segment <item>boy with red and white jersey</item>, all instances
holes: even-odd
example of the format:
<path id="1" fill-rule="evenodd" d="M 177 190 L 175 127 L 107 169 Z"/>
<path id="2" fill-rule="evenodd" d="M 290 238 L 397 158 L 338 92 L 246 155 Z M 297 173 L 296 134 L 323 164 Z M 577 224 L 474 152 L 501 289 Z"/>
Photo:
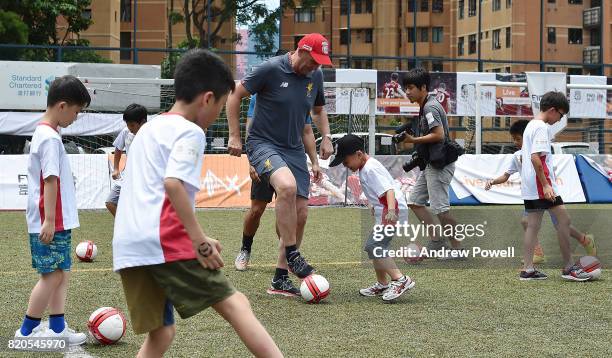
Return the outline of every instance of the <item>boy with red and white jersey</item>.
<path id="1" fill-rule="evenodd" d="M 221 244 L 204 233 L 195 216 L 195 195 L 200 189 L 202 157 L 206 143 L 204 131 L 218 116 L 235 84 L 229 67 L 217 56 L 208 51 L 199 49 L 186 53 L 178 63 L 174 74 L 176 101 L 169 112 L 146 124 L 141 128 L 131 145 L 123 181 L 121 197 L 117 210 L 113 241 L 113 256 L 114 270 L 120 274 L 133 328 L 136 334 L 149 333 L 138 353 L 138 357 L 161 356 L 170 348 L 176 329 L 173 314 L 175 308 L 184 320 L 211 306 L 230 323 L 254 356 L 281 357 L 281 353 L 272 339 L 254 315 L 246 297 L 234 289 L 220 269 L 224 265 L 220 254 Z"/>
<path id="2" fill-rule="evenodd" d="M 404 195 L 386 168 L 377 160 L 367 155 L 364 151 L 364 141 L 356 135 L 349 134 L 338 140 L 335 158 L 330 163 L 330 168 L 341 164 L 353 171 L 359 171 L 359 178 L 363 192 L 367 197 L 369 204 L 373 207 L 376 224 L 379 228 L 388 225 L 394 225 L 399 222 L 408 224 L 408 207 Z M 364 296 L 382 296 L 382 300 L 386 302 L 393 301 L 415 286 L 415 282 L 409 277 L 402 274 L 393 260 L 388 254 L 393 236 L 388 236 L 382 233 L 375 227 L 364 248 L 374 265 L 377 281 L 374 285 L 360 290 L 360 294 Z"/>
<path id="3" fill-rule="evenodd" d="M 71 262 L 71 230 L 79 226 L 74 180 L 67 154 L 63 145 L 59 127 L 66 128 L 75 121 L 79 112 L 90 103 L 91 99 L 86 88 L 76 77 L 67 75 L 54 80 L 49 87 L 47 101 L 47 109 L 33 134 L 28 161 L 28 199 L 26 213 L 33 268 L 41 275 L 31 293 L 25 317 L 21 327 L 15 334 L 15 339 L 66 339 L 68 344 L 72 346 L 83 344 L 86 340 L 85 334 L 76 332 L 68 327 L 64 319 L 65 307 Z M 47 308 L 49 312 L 49 325 L 41 325 L 41 317 Z"/>
<path id="4" fill-rule="evenodd" d="M 569 242 L 570 228 L 570 219 L 562 199 L 557 193 L 556 178 L 553 168 L 549 130 L 549 126 L 561 120 L 561 118 L 569 112 L 569 103 L 564 93 L 551 91 L 543 95 L 540 102 L 540 113 L 528 123 L 523 134 L 523 140 L 521 152 L 522 163 L 521 170 L 521 190 L 527 215 L 527 224 L 524 241 L 524 268 L 520 275 L 520 280 L 537 280 L 546 279 L 547 275 L 535 269 L 533 263 L 534 249 L 537 243 L 537 237 L 542 221 L 543 212 L 547 210 L 557 218 L 556 228 L 564 266 L 561 277 L 567 280 L 578 281 L 584 281 L 589 279 L 589 275 L 571 261 L 571 254 Z"/>

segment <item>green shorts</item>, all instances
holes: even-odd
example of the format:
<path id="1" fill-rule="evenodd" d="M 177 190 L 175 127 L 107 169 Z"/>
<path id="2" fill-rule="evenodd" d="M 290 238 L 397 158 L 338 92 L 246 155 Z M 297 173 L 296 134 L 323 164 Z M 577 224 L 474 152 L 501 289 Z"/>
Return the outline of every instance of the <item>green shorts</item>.
<path id="1" fill-rule="evenodd" d="M 234 288 L 221 271 L 204 269 L 196 259 L 187 261 L 179 261 L 157 265 L 145 266 L 123 269 L 119 271 L 121 278 L 130 316 L 132 326 L 136 334 L 142 334 L 174 323 L 173 317 L 169 316 L 168 307 L 170 303 L 184 320 L 231 296 L 236 292 Z"/>

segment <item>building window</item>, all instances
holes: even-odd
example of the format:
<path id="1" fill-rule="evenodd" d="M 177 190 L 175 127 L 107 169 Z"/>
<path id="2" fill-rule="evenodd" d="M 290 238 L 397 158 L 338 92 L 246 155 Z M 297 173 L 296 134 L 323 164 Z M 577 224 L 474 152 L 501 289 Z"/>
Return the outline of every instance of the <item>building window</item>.
<path id="1" fill-rule="evenodd" d="M 363 66 L 367 69 L 372 69 L 373 67 L 372 63 L 372 59 L 370 58 L 365 60 L 365 65 Z"/>
<path id="2" fill-rule="evenodd" d="M 582 44 L 583 40 L 582 39 L 582 29 L 580 28 L 569 28 L 568 31 L 568 43 L 571 44 Z"/>
<path id="3" fill-rule="evenodd" d="M 131 32 L 121 32 L 120 35 L 120 47 L 125 48 L 131 48 L 132 46 L 131 36 Z M 132 56 L 132 51 L 128 50 L 121 50 L 120 53 L 120 59 L 123 60 L 131 60 Z"/>
<path id="4" fill-rule="evenodd" d="M 372 43 L 373 41 L 373 30 L 371 29 L 366 29 L 365 32 L 365 43 Z"/>
<path id="5" fill-rule="evenodd" d="M 601 44 L 600 33 L 599 29 L 591 29 L 590 32 L 590 45 L 593 46 L 600 46 Z"/>
<path id="6" fill-rule="evenodd" d="M 552 27 L 548 27 L 548 33 L 547 40 L 548 38 L 548 43 L 552 44 L 556 44 L 556 28 Z"/>
<path id="7" fill-rule="evenodd" d="M 567 74 L 570 75 L 582 75 L 582 68 L 578 68 L 580 67 L 576 68 L 568 68 L 567 70 Z"/>
<path id="8" fill-rule="evenodd" d="M 417 27 L 419 38 L 419 42 L 427 42 L 429 41 L 428 36 L 428 30 L 430 30 L 426 27 L 419 27 L 418 29 Z"/>
<path id="9" fill-rule="evenodd" d="M 343 15 L 347 15 L 348 13 L 348 0 L 340 0 L 340 14 Z"/>
<path id="10" fill-rule="evenodd" d="M 548 3 L 556 3 L 556 0 L 548 0 Z"/>
<path id="11" fill-rule="evenodd" d="M 547 67 L 547 72 L 556 72 L 556 67 Z"/>
<path id="12" fill-rule="evenodd" d="M 339 67 L 342 68 L 348 68 L 348 60 L 345 58 L 341 59 L 340 59 L 339 63 Z"/>
<path id="13" fill-rule="evenodd" d="M 571 4 L 578 5 L 583 4 L 583 1 L 581 0 L 568 0 L 568 3 Z"/>
<path id="14" fill-rule="evenodd" d="M 341 30 L 340 31 L 340 44 L 343 45 L 348 45 L 348 30 L 344 29 L 343 29 Z"/>
<path id="15" fill-rule="evenodd" d="M 501 126 L 501 119 L 499 117 L 495 117 L 494 119 L 493 126 L 495 128 L 500 128 Z M 493 69 L 493 72 L 499 72 L 499 70 L 497 69 Z"/>
<path id="16" fill-rule="evenodd" d="M 322 21 L 325 21 L 325 8 L 322 8 L 322 14 L 321 18 L 322 16 Z"/>
<path id="17" fill-rule="evenodd" d="M 509 117 L 505 117 L 504 119 L 505 123 L 505 127 L 508 128 L 511 126 L 511 118 Z"/>
<path id="18" fill-rule="evenodd" d="M 298 46 L 299 41 L 305 36 L 301 35 L 299 36 L 294 36 L 294 48 L 297 48 Z"/>
<path id="19" fill-rule="evenodd" d="M 464 37 L 460 37 L 459 36 L 457 45 L 458 51 L 458 56 L 463 56 L 464 54 Z"/>
<path id="20" fill-rule="evenodd" d="M 472 54 L 476 53 L 476 34 L 471 34 L 473 35 L 469 35 L 468 42 L 468 54 Z"/>
<path id="21" fill-rule="evenodd" d="M 505 46 L 506 48 L 510 48 L 511 46 L 511 27 L 506 27 L 505 34 L 506 38 L 505 39 Z"/>
<path id="22" fill-rule="evenodd" d="M 365 13 L 367 13 L 371 14 L 373 11 L 373 1 L 371 0 L 365 0 Z M 371 65 L 371 58 L 370 60 L 369 59 Z M 371 69 L 371 66 L 370 67 Z"/>
<path id="23" fill-rule="evenodd" d="M 506 0 L 506 8 L 510 8 L 512 5 L 512 0 Z"/>
<path id="24" fill-rule="evenodd" d="M 505 72 L 507 73 L 511 73 L 511 68 L 512 67 L 508 66 L 505 68 Z"/>
<path id="25" fill-rule="evenodd" d="M 92 12 L 91 9 L 86 9 L 82 11 L 81 16 L 82 18 L 87 20 L 91 20 L 92 16 Z"/>
<path id="26" fill-rule="evenodd" d="M 492 5 L 492 10 L 493 12 L 501 10 L 501 0 L 493 0 Z"/>
<path id="27" fill-rule="evenodd" d="M 471 17 L 476 16 L 477 8 L 477 1 L 475 0 L 468 0 L 468 17 Z"/>
<path id="28" fill-rule="evenodd" d="M 443 0 L 433 0 L 432 3 L 432 12 L 437 13 L 442 13 L 443 11 Z"/>
<path id="29" fill-rule="evenodd" d="M 297 23 L 310 23 L 315 22 L 315 8 L 296 8 L 295 10 L 294 17 L 294 21 Z"/>
<path id="30" fill-rule="evenodd" d="M 433 27 L 432 30 L 432 42 L 435 43 L 439 43 L 443 42 L 443 27 Z"/>
<path id="31" fill-rule="evenodd" d="M 429 10 L 428 0 L 421 0 L 421 4 L 420 9 L 421 12 L 428 12 Z"/>
<path id="32" fill-rule="evenodd" d="M 120 3 L 120 11 L 121 15 L 120 16 L 121 22 L 131 22 L 132 14 L 132 0 L 121 0 Z"/>
<path id="33" fill-rule="evenodd" d="M 409 27 L 408 29 L 407 27 L 407 42 L 412 43 L 414 42 L 414 29 L 413 27 Z"/>
<path id="34" fill-rule="evenodd" d="M 464 0 L 459 0 L 458 5 L 459 20 L 464 18 Z"/>
<path id="35" fill-rule="evenodd" d="M 362 7 L 362 0 L 354 0 L 354 13 L 357 14 L 361 14 L 363 12 Z"/>
<path id="36" fill-rule="evenodd" d="M 442 62 L 438 61 L 433 61 L 432 64 L 432 71 L 435 72 L 442 72 L 443 70 L 443 66 Z"/>
<path id="37" fill-rule="evenodd" d="M 501 42 L 500 40 L 501 30 L 497 29 L 499 30 L 493 30 L 493 34 L 492 47 L 493 50 L 500 49 L 501 49 Z"/>
<path id="38" fill-rule="evenodd" d="M 414 12 L 416 8 L 416 0 L 408 0 L 408 12 Z"/>

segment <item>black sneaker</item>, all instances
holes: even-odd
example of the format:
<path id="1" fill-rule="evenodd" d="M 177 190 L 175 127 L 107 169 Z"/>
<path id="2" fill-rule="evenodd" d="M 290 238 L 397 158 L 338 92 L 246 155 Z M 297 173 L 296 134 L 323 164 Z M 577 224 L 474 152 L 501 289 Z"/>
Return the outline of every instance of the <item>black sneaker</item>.
<path id="1" fill-rule="evenodd" d="M 571 281 L 576 281 L 580 282 L 589 280 L 590 279 L 590 275 L 584 271 L 581 267 L 577 265 L 572 265 L 569 269 L 565 270 L 562 270 L 562 274 L 561 277 L 566 280 Z"/>
<path id="2" fill-rule="evenodd" d="M 286 297 L 300 297 L 301 293 L 299 289 L 295 287 L 291 281 L 288 276 L 283 276 L 277 280 L 272 279 L 271 286 L 268 290 L 267 288 L 267 293 L 273 295 L 282 295 Z"/>
<path id="3" fill-rule="evenodd" d="M 531 272 L 523 271 L 520 272 L 519 279 L 524 281 L 533 280 L 543 280 L 548 278 L 548 276 L 544 273 L 537 270 L 535 270 Z"/>
<path id="4" fill-rule="evenodd" d="M 288 262 L 289 271 L 297 276 L 302 279 L 310 275 L 314 272 L 314 268 L 310 265 L 308 263 L 302 255 L 298 253 L 298 255 L 292 260 Z"/>

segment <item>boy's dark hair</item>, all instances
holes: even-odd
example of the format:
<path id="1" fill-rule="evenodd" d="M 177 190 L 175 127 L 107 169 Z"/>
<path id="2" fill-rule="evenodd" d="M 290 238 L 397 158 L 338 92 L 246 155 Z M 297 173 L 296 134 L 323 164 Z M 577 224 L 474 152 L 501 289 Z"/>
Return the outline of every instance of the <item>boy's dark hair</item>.
<path id="1" fill-rule="evenodd" d="M 561 92 L 549 91 L 543 95 L 540 101 L 540 111 L 544 112 L 550 109 L 550 108 L 554 108 L 558 110 L 563 110 L 563 112 L 567 114 L 569 111 L 569 103 L 565 94 Z"/>
<path id="2" fill-rule="evenodd" d="M 430 75 L 428 71 L 423 68 L 414 68 L 405 73 L 403 77 L 403 85 L 405 89 L 409 85 L 414 85 L 420 89 L 424 84 L 429 92 L 430 84 Z"/>
<path id="3" fill-rule="evenodd" d="M 211 91 L 217 100 L 235 89 L 235 83 L 230 68 L 223 61 L 220 57 L 207 50 L 201 49 L 196 49 L 189 51 L 182 56 L 176 67 L 174 74 L 174 82 L 176 99 L 190 103 L 201 93 Z"/>
<path id="4" fill-rule="evenodd" d="M 516 121 L 510 126 L 510 127 L 509 131 L 511 135 L 518 135 L 523 136 L 526 127 L 529 122 L 529 120 L 525 119 L 520 119 Z"/>
<path id="5" fill-rule="evenodd" d="M 128 122 L 145 123 L 147 119 L 147 109 L 143 106 L 139 104 L 134 103 L 125 108 L 123 114 L 123 119 L 126 123 Z"/>
<path id="6" fill-rule="evenodd" d="M 51 107 L 60 102 L 65 102 L 71 105 L 80 105 L 84 107 L 90 106 L 91 98 L 86 88 L 80 80 L 74 76 L 70 75 L 64 75 L 66 76 L 59 77 L 54 80 L 49 87 L 47 98 L 47 107 Z"/>

